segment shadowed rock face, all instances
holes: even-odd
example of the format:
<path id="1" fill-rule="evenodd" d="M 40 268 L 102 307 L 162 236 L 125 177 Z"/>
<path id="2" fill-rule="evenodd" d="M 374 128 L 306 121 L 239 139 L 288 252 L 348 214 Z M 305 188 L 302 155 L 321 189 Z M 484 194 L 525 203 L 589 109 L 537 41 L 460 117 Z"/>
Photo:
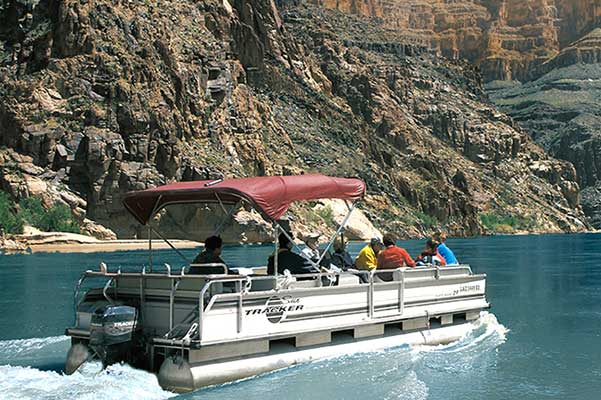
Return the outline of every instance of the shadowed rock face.
<path id="1" fill-rule="evenodd" d="M 493 83 L 488 86 L 493 100 L 531 133 L 536 140 L 554 156 L 570 161 L 576 168 L 580 185 L 584 188 L 583 194 L 583 206 L 593 225 L 601 229 L 601 212 L 599 190 L 601 183 L 601 110 L 599 106 L 601 99 L 601 29 L 596 29 L 584 37 L 569 45 L 554 58 L 542 65 L 539 69 L 540 78 L 524 84 L 509 84 Z"/>
<path id="2" fill-rule="evenodd" d="M 22 186 L 29 177 L 74 195 L 79 208 L 85 207 L 85 216 L 112 228 L 121 238 L 144 234 L 124 212 L 120 203 L 123 193 L 176 180 L 308 172 L 362 177 L 370 187 L 363 211 L 380 227 L 415 236 L 441 224 L 458 236 L 483 233 L 480 214 L 518 215 L 529 222 L 520 228 L 535 231 L 578 231 L 585 228 L 573 166 L 548 157 L 510 118 L 488 103 L 478 70 L 463 61 L 445 59 L 431 53 L 428 47 L 388 29 L 388 24 L 308 6 L 283 5 L 279 13 L 271 0 L 229 1 L 224 0 L 151 2 L 43 0 L 37 2 L 8 0 L 0 8 L 0 144 L 4 146 L 0 183 L 16 199 L 32 194 Z M 329 212 L 314 204 L 307 208 L 293 208 L 304 226 L 324 226 Z"/>

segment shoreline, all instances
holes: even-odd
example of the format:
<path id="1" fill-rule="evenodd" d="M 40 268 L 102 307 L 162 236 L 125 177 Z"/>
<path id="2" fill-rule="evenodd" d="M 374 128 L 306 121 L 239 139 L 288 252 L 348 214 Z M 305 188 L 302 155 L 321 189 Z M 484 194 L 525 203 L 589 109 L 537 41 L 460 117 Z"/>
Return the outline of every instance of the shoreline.
<path id="1" fill-rule="evenodd" d="M 0 239 L 0 254 L 22 254 L 45 253 L 82 253 L 105 252 L 141 250 L 148 250 L 148 239 L 126 239 L 104 240 L 85 235 L 60 232 L 40 232 L 29 235 L 10 235 Z M 202 243 L 193 241 L 173 239 L 175 240 L 168 240 L 178 249 L 190 249 L 202 247 Z M 172 249 L 167 243 L 160 239 L 154 239 L 152 243 L 152 249 L 157 250 Z"/>
<path id="2" fill-rule="evenodd" d="M 106 252 L 148 250 L 148 239 L 123 239 L 105 240 L 79 234 L 59 232 L 40 232 L 35 234 L 25 235 L 8 235 L 0 240 L 0 255 L 47 253 L 83 253 Z M 519 232 L 511 234 L 501 233 L 482 235 L 482 237 L 495 236 L 555 235 L 592 234 L 601 234 L 601 230 L 591 230 L 582 232 Z M 190 249 L 195 249 L 203 247 L 203 243 L 188 240 L 174 239 L 169 239 L 170 243 L 179 250 Z M 152 243 L 152 250 L 161 250 L 172 249 L 163 239 L 155 238 Z M 402 240 L 423 239 L 422 237 L 402 238 Z M 257 245 L 266 243 L 252 243 Z"/>

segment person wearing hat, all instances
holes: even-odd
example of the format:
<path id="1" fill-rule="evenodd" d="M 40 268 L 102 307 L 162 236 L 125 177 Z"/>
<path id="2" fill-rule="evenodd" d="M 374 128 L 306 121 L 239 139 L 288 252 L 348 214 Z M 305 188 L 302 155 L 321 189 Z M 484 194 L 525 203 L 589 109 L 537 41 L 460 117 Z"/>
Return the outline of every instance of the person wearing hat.
<path id="1" fill-rule="evenodd" d="M 316 263 L 320 257 L 320 253 L 317 244 L 320 234 L 316 233 L 309 233 L 304 237 L 304 241 L 307 246 L 302 250 L 300 254 L 307 259 L 312 261 Z"/>
<path id="2" fill-rule="evenodd" d="M 282 275 L 286 269 L 292 274 L 320 273 L 319 269 L 314 266 L 305 258 L 291 251 L 294 245 L 284 233 L 281 233 L 278 238 L 278 273 Z M 267 269 L 268 275 L 275 275 L 275 268 L 274 255 L 272 254 L 268 259 L 268 267 Z"/>
<path id="3" fill-rule="evenodd" d="M 364 270 L 371 270 L 377 268 L 377 257 L 378 253 L 382 250 L 382 241 L 378 238 L 372 238 L 368 244 L 364 247 L 362 249 L 355 260 L 355 264 L 357 269 Z"/>

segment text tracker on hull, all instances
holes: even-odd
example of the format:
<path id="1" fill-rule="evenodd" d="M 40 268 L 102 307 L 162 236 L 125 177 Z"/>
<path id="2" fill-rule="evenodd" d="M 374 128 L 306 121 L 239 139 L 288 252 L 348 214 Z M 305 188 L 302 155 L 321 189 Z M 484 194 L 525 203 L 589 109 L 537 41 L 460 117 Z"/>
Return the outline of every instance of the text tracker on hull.
<path id="1" fill-rule="evenodd" d="M 68 354 L 66 372 L 73 373 L 86 360 L 97 357 L 106 365 L 120 361 L 157 373 L 161 387 L 176 391 L 185 391 L 238 379 L 316 359 L 368 349 L 382 349 L 403 344 L 424 344 L 447 343 L 460 337 L 489 305 L 485 297 L 486 275 L 473 273 L 468 265 L 412 268 L 369 272 L 366 283 L 361 283 L 354 271 L 291 275 L 278 275 L 277 247 L 275 253 L 275 275 L 263 275 L 265 267 L 255 269 L 252 275 L 228 275 L 226 266 L 214 264 L 194 266 L 207 269 L 207 274 L 173 273 L 168 265 L 163 273 L 153 269 L 151 262 L 139 272 L 111 272 L 103 265 L 99 271 L 86 271 L 78 283 L 75 294 L 76 314 L 75 326 L 65 331 L 72 339 L 72 347 Z M 260 177 L 219 181 L 183 182 L 132 193 L 126 197 L 124 204 L 140 223 L 146 224 L 166 205 L 194 203 L 212 203 L 236 207 L 243 203 L 252 206 L 274 225 L 274 239 L 286 232 L 278 222 L 293 201 L 337 198 L 352 202 L 348 207 L 349 211 L 327 248 L 342 231 L 358 200 L 364 196 L 365 184 L 357 179 L 333 178 L 320 175 L 304 175 L 292 177 Z M 99 285 L 79 295 L 84 281 L 100 281 Z"/>

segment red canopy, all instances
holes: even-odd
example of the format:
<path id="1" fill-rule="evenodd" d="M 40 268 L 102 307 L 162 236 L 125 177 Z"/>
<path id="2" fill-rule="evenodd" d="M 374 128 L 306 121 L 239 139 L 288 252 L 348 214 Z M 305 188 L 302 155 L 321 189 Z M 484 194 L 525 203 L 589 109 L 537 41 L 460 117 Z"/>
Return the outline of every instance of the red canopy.
<path id="1" fill-rule="evenodd" d="M 220 181 L 191 181 L 174 183 L 145 190 L 128 193 L 124 199 L 124 207 L 144 226 L 160 209 L 170 204 L 195 203 L 212 203 L 235 204 L 241 200 L 248 202 L 261 213 L 264 218 L 277 220 L 283 216 L 292 202 L 297 201 L 330 198 L 349 200 L 355 200 L 363 197 L 365 190 L 365 184 L 362 180 L 354 178 L 338 178 L 321 175 L 301 175 L 297 176 L 278 176 L 245 178 Z"/>

